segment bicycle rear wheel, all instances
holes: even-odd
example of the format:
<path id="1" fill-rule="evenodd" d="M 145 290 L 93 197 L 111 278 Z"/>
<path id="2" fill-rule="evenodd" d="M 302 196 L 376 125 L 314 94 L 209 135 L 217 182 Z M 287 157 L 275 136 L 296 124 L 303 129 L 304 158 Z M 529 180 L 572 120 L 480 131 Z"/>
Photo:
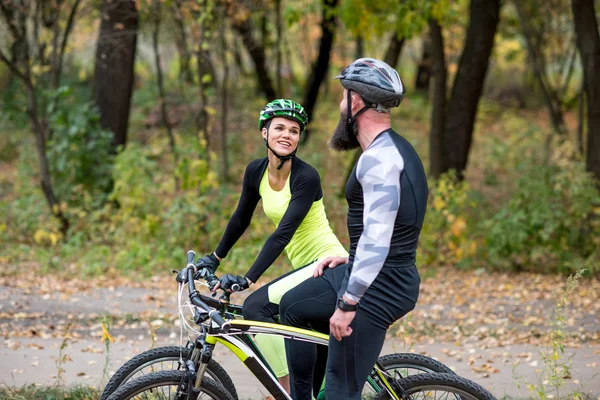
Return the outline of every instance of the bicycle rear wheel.
<path id="1" fill-rule="evenodd" d="M 390 354 L 379 357 L 378 362 L 393 379 L 399 379 L 411 375 L 422 373 L 434 372 L 454 374 L 454 372 L 448 367 L 442 363 L 430 357 L 419 354 L 411 353 L 396 353 L 394 354 Z"/>
<path id="2" fill-rule="evenodd" d="M 166 370 L 177 370 L 181 368 L 180 361 L 180 357 L 182 354 L 184 359 L 189 356 L 190 349 L 182 346 L 166 346 L 148 350 L 135 356 L 120 367 L 110 379 L 106 385 L 102 394 L 100 400 L 107 400 L 109 396 L 121 386 L 132 380 L 150 373 Z M 230 392 L 234 400 L 238 400 L 238 396 L 233 382 L 231 378 L 218 362 L 211 358 L 205 374 L 221 385 Z"/>
<path id="3" fill-rule="evenodd" d="M 452 370 L 442 363 L 429 357 L 420 354 L 410 353 L 396 353 L 379 357 L 378 363 L 384 370 L 388 377 L 394 380 L 400 379 L 410 375 L 435 372 L 454 374 Z M 373 399 L 377 394 L 383 390 L 383 386 L 374 370 L 369 377 L 363 389 L 361 396 L 363 400 Z"/>
<path id="4" fill-rule="evenodd" d="M 170 371 L 165 371 L 155 372 L 142 376 L 127 383 L 119 388 L 107 398 L 110 400 L 181 400 L 190 398 L 197 400 L 233 400 L 232 395 L 219 384 L 209 378 L 204 378 L 201 385 L 200 392 L 188 397 L 191 388 L 187 385 L 187 380 L 185 372 L 180 370 L 174 370 Z"/>
<path id="5" fill-rule="evenodd" d="M 421 374 L 411 375 L 407 377 L 393 382 L 392 387 L 400 399 L 404 399 L 419 400 L 423 399 L 432 400 L 495 400 L 495 397 L 488 391 L 474 382 L 454 374 L 434 373 Z M 373 399 L 380 400 L 387 400 L 393 398 L 386 392 L 381 392 Z"/>

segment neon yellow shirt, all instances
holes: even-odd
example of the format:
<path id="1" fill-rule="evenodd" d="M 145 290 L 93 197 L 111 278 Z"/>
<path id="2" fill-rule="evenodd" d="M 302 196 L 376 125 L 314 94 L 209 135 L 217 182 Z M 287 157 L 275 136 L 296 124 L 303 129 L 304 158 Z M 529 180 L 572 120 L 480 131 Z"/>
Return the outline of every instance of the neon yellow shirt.
<path id="1" fill-rule="evenodd" d="M 295 269 L 310 263 L 323 256 L 347 256 L 348 254 L 333 232 L 326 215 L 322 198 L 313 203 L 308 213 L 285 248 L 286 253 Z M 285 213 L 291 198 L 290 183 L 289 176 L 282 190 L 276 191 L 271 188 L 268 178 L 268 170 L 266 168 L 260 183 L 259 192 L 263 202 L 263 211 L 277 227 Z"/>

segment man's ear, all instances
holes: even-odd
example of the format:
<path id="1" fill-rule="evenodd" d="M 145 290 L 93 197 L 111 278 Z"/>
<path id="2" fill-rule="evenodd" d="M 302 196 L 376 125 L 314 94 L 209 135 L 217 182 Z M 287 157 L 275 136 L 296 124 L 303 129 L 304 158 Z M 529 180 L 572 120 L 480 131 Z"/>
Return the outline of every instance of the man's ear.
<path id="1" fill-rule="evenodd" d="M 353 113 L 353 114 L 364 107 L 364 102 L 361 96 L 357 94 L 354 90 L 351 94 L 352 104 L 351 108 Z"/>

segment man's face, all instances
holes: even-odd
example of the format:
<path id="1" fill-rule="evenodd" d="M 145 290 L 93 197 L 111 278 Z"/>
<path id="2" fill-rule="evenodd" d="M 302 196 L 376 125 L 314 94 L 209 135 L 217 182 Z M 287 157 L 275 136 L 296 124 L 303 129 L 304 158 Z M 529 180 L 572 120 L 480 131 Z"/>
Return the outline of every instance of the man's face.
<path id="1" fill-rule="evenodd" d="M 336 128 L 328 143 L 330 148 L 337 151 L 346 151 L 358 148 L 360 145 L 357 139 L 357 127 L 355 123 L 351 127 L 348 121 L 347 98 L 347 91 L 345 88 L 343 95 L 343 97 L 340 103 L 340 119 Z"/>

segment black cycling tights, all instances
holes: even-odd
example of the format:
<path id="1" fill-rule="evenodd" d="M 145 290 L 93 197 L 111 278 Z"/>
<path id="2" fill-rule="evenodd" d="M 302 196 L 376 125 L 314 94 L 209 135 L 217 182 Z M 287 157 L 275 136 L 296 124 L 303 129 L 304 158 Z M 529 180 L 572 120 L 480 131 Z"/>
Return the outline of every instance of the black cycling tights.
<path id="1" fill-rule="evenodd" d="M 359 308 L 351 325 L 354 333 L 340 342 L 331 336 L 329 341 L 328 358 L 326 370 L 326 400 L 347 400 L 360 399 L 363 385 L 377 360 L 385 339 L 386 330 L 373 323 L 366 312 Z M 319 278 L 305 281 L 284 295 L 280 304 L 281 319 L 284 324 L 307 329 L 311 328 L 329 334 L 329 320 L 336 308 L 337 294 L 325 279 Z M 286 340 L 286 349 L 292 389 L 291 397 L 295 400 L 311 400 L 311 392 L 318 393 L 323 371 L 316 368 L 318 356 L 328 349 L 323 346 L 296 340 Z"/>

